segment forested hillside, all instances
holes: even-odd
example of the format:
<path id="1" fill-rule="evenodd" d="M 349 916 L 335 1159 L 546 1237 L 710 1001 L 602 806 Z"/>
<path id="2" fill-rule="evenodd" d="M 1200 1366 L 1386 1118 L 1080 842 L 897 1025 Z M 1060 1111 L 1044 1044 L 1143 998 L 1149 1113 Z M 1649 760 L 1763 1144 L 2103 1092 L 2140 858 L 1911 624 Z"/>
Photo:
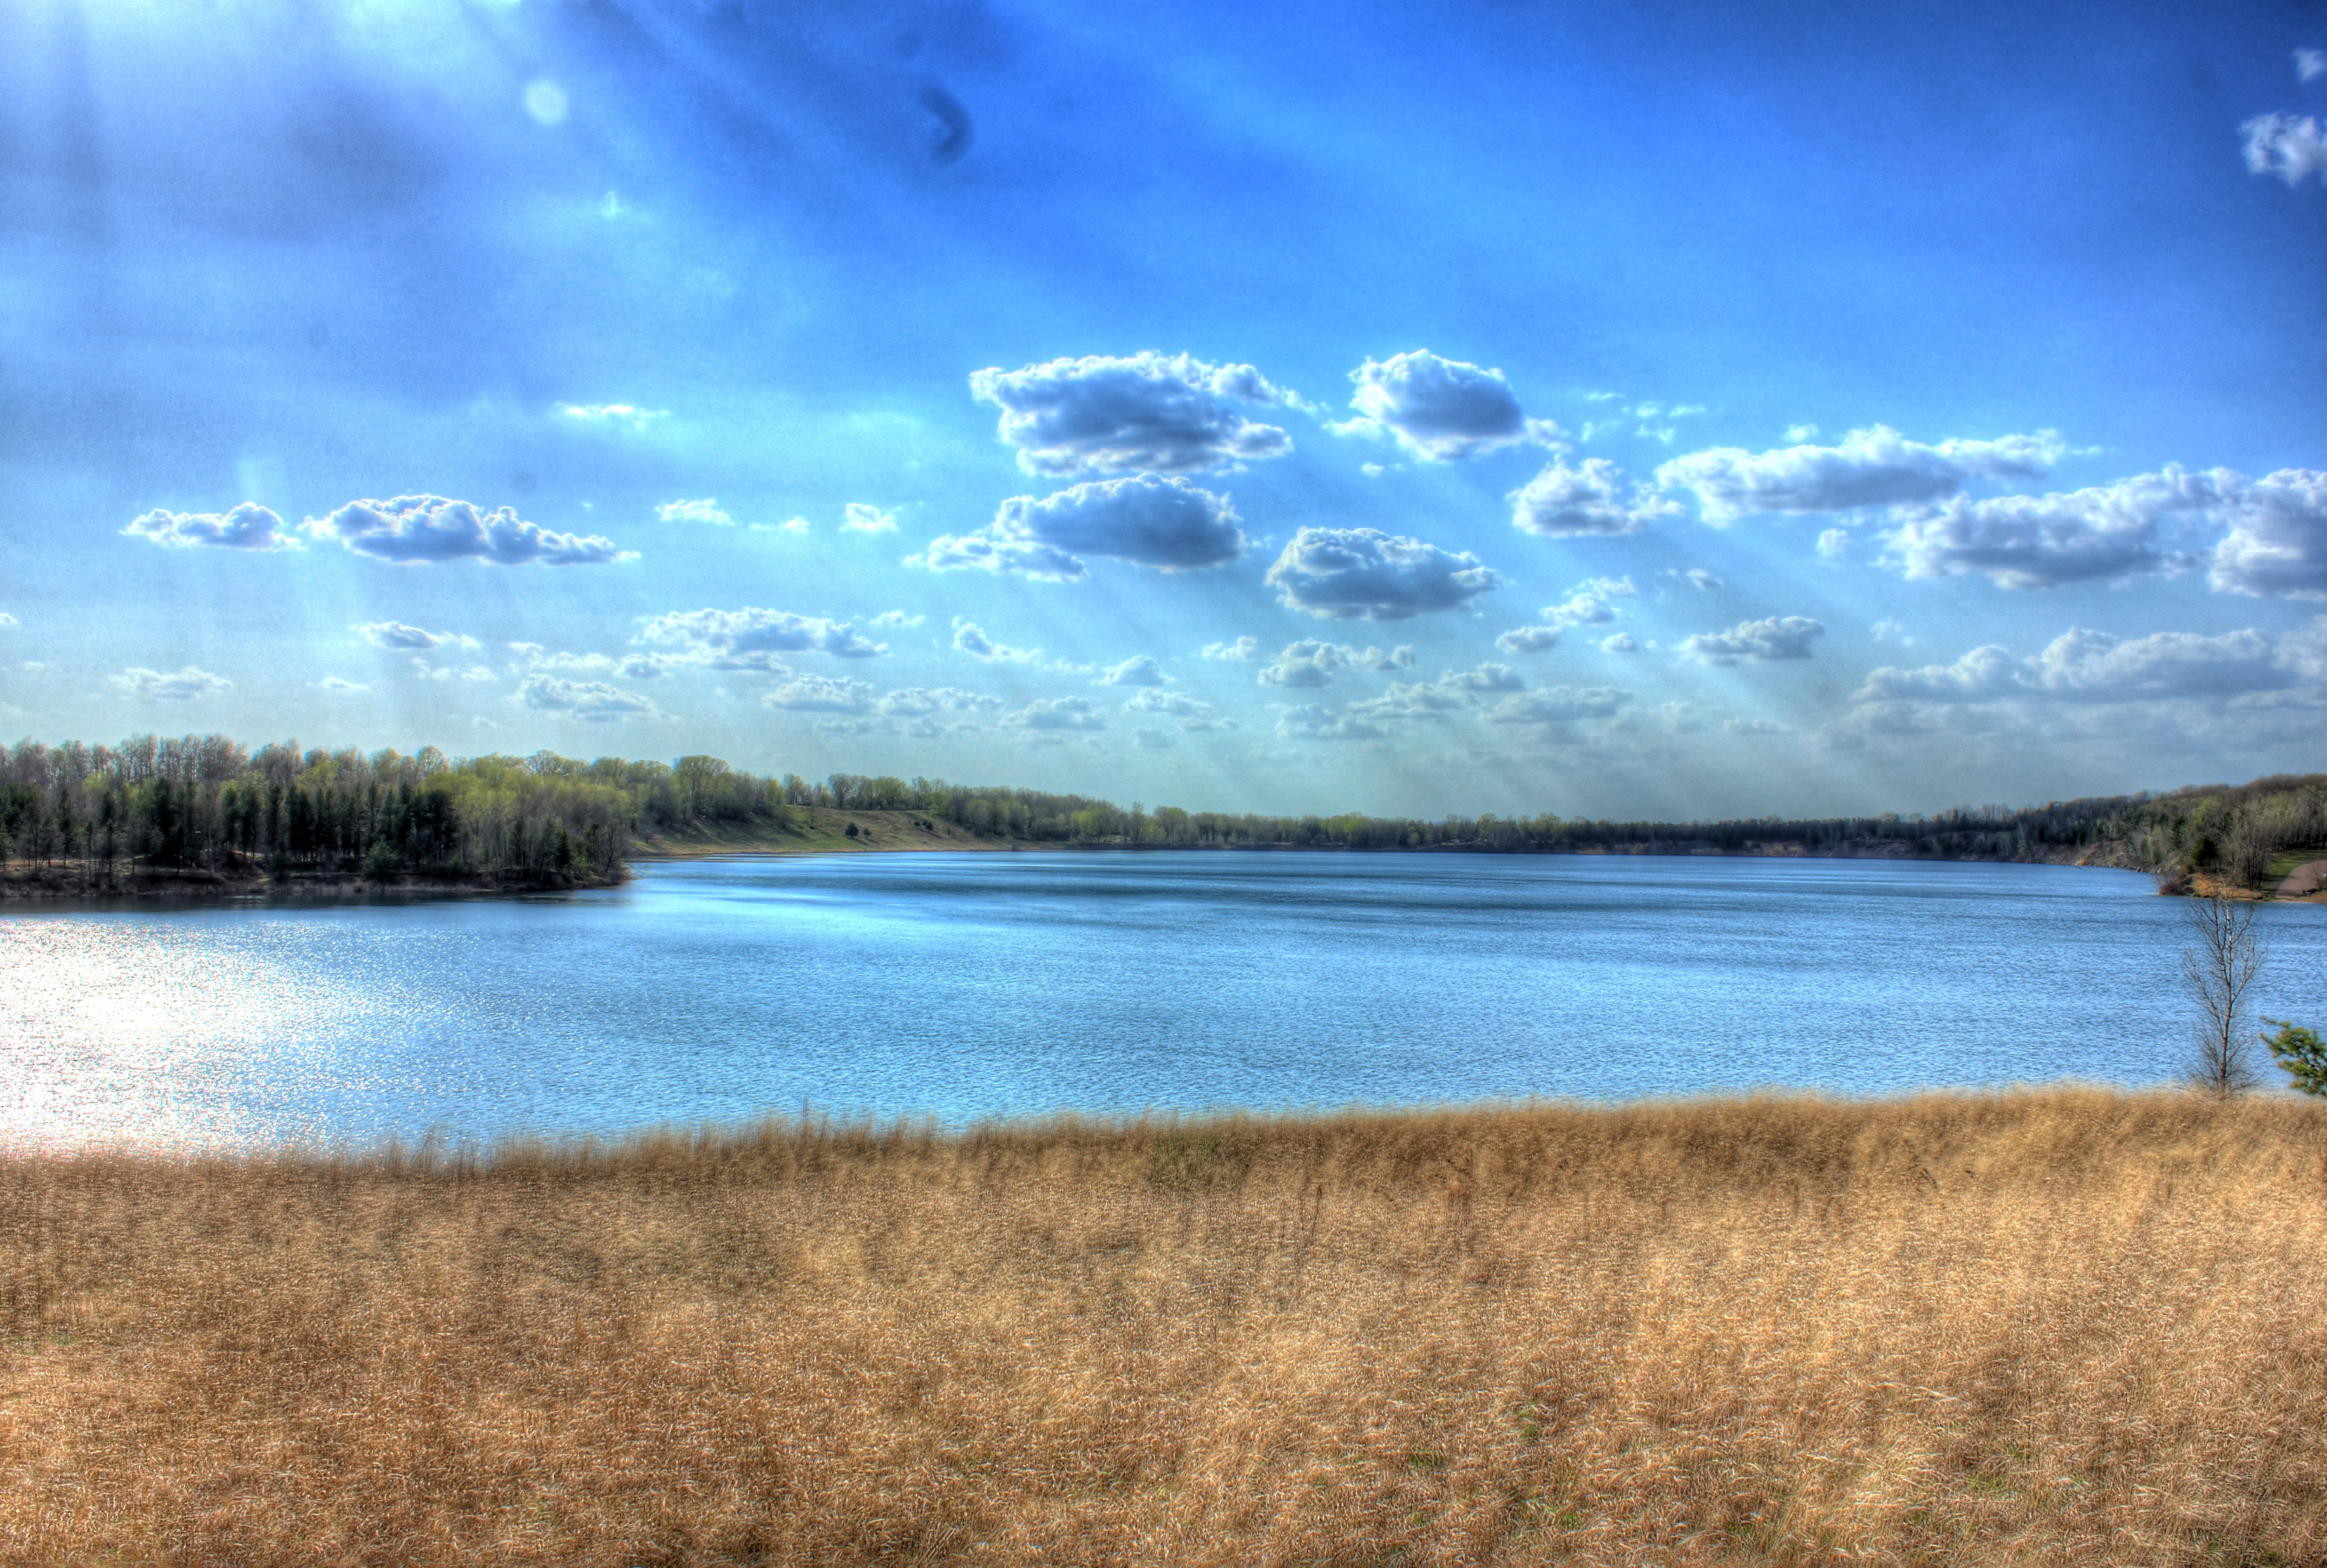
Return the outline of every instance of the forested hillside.
<path id="1" fill-rule="evenodd" d="M 1196 812 L 1027 789 L 836 773 L 821 781 L 757 777 L 705 755 L 668 762 L 535 755 L 450 758 L 432 746 L 415 752 L 301 750 L 294 742 L 246 748 L 217 735 L 133 738 L 116 747 L 23 742 L 0 754 L 0 863 L 52 884 L 102 888 L 163 874 L 239 878 L 455 879 L 511 886 L 572 886 L 618 881 L 635 838 L 713 826 L 752 831 L 778 848 L 808 807 L 942 820 L 989 842 L 1132 847 L 1368 849 L 1489 852 L 1794 854 L 2086 862 L 2182 875 L 2201 871 L 2245 887 L 2261 887 L 2289 857 L 2327 851 L 2327 775 L 2280 776 L 2248 783 L 2014 807 L 1990 806 L 1919 816 L 1672 823 L 1457 815 L 1436 820 Z"/>

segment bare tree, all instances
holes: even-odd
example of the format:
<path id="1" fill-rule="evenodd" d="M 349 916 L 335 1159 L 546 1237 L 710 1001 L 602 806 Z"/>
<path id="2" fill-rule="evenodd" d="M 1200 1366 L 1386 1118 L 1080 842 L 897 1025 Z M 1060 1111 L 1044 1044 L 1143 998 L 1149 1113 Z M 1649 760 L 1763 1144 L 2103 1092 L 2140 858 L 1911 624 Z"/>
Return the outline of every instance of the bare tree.
<path id="1" fill-rule="evenodd" d="M 2194 1086 L 2224 1098 L 2256 1087 L 2262 1079 L 2248 1041 L 2252 994 L 2267 952 L 2253 929 L 2259 904 L 2217 896 L 2192 896 L 2188 901 L 2188 918 L 2192 941 L 2181 956 L 2185 983 L 2200 1013 L 2185 1075 Z"/>

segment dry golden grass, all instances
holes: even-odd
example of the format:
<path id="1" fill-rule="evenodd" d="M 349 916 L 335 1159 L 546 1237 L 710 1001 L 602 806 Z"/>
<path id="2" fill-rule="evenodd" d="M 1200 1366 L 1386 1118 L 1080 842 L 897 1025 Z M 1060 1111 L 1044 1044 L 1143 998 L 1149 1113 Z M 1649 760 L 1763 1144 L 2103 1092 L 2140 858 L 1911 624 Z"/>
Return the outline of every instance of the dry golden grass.
<path id="1" fill-rule="evenodd" d="M 2327 1119 L 2312 1105 L 2063 1090 L 1850 1105 L 1781 1097 L 1608 1109 L 1544 1108 L 932 1134 L 781 1126 L 601 1150 L 511 1149 L 491 1158 L 175 1162 L 83 1155 L 0 1165 L 0 1551 L 7 1563 L 2317 1563 L 2327 1551 Z"/>

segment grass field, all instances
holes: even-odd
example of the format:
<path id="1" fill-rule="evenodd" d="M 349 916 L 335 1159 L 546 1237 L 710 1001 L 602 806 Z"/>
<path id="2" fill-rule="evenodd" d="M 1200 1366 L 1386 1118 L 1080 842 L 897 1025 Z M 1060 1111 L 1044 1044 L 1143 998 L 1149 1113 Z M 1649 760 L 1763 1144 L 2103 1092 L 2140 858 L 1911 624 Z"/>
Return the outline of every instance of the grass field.
<path id="1" fill-rule="evenodd" d="M 238 1162 L 23 1156 L 0 1162 L 0 1555 L 8 1563 L 2317 1563 L 2327 1552 L 2327 1117 L 2309 1103 L 2052 1090 L 1858 1104 L 1779 1098 L 1597 1109 L 1546 1108 L 935 1133 L 780 1125 L 604 1148 Z"/>

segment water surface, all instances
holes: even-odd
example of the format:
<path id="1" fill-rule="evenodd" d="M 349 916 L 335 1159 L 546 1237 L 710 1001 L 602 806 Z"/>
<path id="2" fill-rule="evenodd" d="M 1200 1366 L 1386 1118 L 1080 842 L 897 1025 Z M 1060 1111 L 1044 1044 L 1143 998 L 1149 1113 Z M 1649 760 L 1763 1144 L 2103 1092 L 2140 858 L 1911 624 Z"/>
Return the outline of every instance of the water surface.
<path id="1" fill-rule="evenodd" d="M 1406 1103 L 1528 1096 L 1610 1097 L 1781 1084 L 1855 1093 L 2071 1078 L 2138 1084 L 2171 1076 L 2189 1031 L 2176 966 L 2182 907 L 2132 873 L 2058 867 L 1849 861 L 1380 854 L 1164 854 L 861 855 L 646 864 L 625 888 L 556 897 L 310 906 L 59 908 L 0 917 L 0 1142 L 185 1144 L 369 1140 L 388 1133 L 603 1132 L 812 1107 L 958 1118 L 1052 1110 Z M 2327 908 L 2270 905 L 2264 1012 L 2327 1018 Z"/>

